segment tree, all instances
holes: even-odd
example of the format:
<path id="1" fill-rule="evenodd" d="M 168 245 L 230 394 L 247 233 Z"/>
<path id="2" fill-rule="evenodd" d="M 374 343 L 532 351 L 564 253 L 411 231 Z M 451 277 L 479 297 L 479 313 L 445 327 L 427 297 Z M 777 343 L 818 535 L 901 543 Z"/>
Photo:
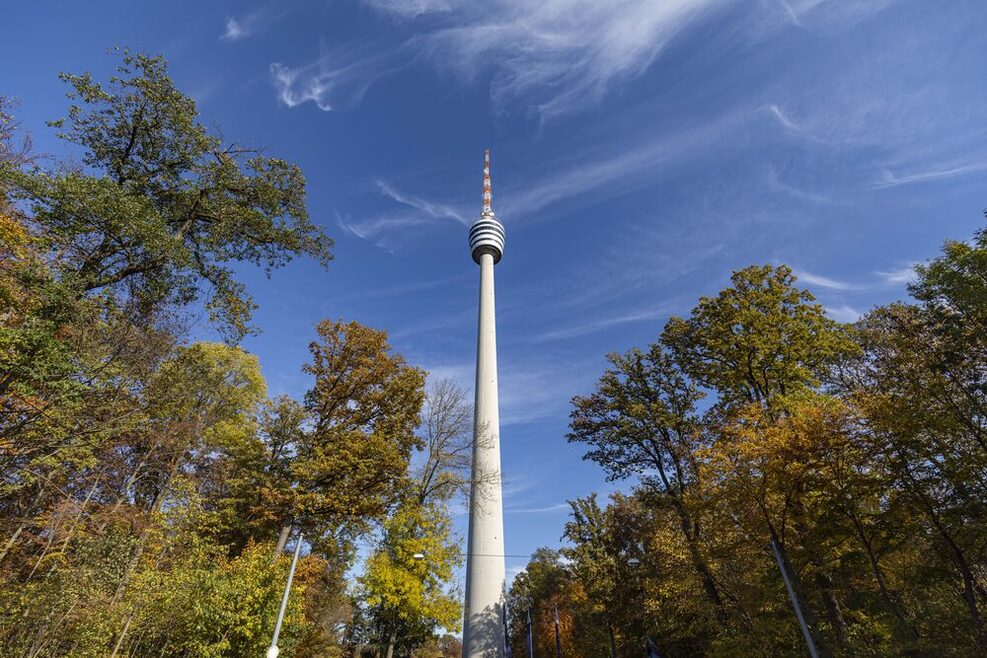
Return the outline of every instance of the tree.
<path id="1" fill-rule="evenodd" d="M 583 457 L 601 464 L 611 481 L 638 474 L 646 487 L 661 493 L 669 502 L 676 515 L 692 561 L 719 624 L 727 624 L 725 604 L 715 576 L 702 547 L 704 540 L 702 518 L 691 491 L 698 485 L 696 451 L 702 447 L 703 438 L 696 413 L 696 403 L 705 396 L 661 346 L 653 345 L 646 354 L 634 349 L 624 355 L 608 354 L 611 367 L 602 375 L 593 396 L 574 398 L 568 441 L 587 443 L 592 449 Z"/>
<path id="2" fill-rule="evenodd" d="M 397 647 L 412 649 L 428 640 L 436 627 L 457 631 L 461 611 L 459 595 L 446 589 L 447 583 L 452 580 L 454 567 L 462 563 L 457 545 L 451 542 L 448 516 L 444 508 L 434 505 L 420 505 L 411 500 L 396 510 L 384 525 L 383 537 L 379 547 L 368 559 L 363 574 L 358 580 L 376 628 L 381 657 L 392 658 Z"/>
<path id="3" fill-rule="evenodd" d="M 640 574 L 646 550 L 644 543 L 651 534 L 648 518 L 637 499 L 614 495 L 606 509 L 601 508 L 594 495 L 570 502 L 571 514 L 562 536 L 572 544 L 559 552 L 569 561 L 568 568 L 586 598 L 583 607 L 588 614 L 576 621 L 581 625 L 604 629 L 608 656 L 637 655 L 641 639 L 647 635 L 640 612 L 644 602 Z M 583 636 L 594 637 L 588 630 L 583 627 Z M 597 651 L 602 655 L 602 645 Z"/>
<path id="4" fill-rule="evenodd" d="M 969 633 L 980 647 L 987 647 L 987 634 L 982 609 L 987 603 L 987 590 L 977 575 L 983 564 L 981 545 L 983 538 L 987 484 L 982 476 L 987 466 L 987 379 L 985 372 L 987 345 L 984 338 L 987 316 L 987 231 L 979 231 L 971 243 L 947 242 L 940 257 L 917 269 L 918 279 L 909 287 L 919 304 L 893 304 L 870 313 L 860 325 L 864 356 L 855 363 L 843 389 L 856 400 L 867 417 L 871 443 L 879 464 L 914 514 L 925 522 L 915 530 L 928 536 L 930 552 L 936 560 L 927 567 L 956 574 L 962 583 L 961 596 L 970 626 L 956 629 L 957 634 Z"/>
<path id="5" fill-rule="evenodd" d="M 5 165 L 0 171 L 0 183 L 31 205 L 30 221 L 43 236 L 48 254 L 56 261 L 58 273 L 80 297 L 107 290 L 122 294 L 132 308 L 144 314 L 164 303 L 189 304 L 207 290 L 206 309 L 231 341 L 247 333 L 253 303 L 227 263 L 244 260 L 264 267 L 269 272 L 299 254 L 311 255 L 326 265 L 332 243 L 307 217 L 304 180 L 299 167 L 236 144 L 226 144 L 199 123 L 195 102 L 178 90 L 168 76 L 165 59 L 124 51 L 117 72 L 105 86 L 88 74 L 61 76 L 72 88 L 68 118 L 54 122 L 60 137 L 81 147 L 83 168 L 50 173 Z"/>
<path id="6" fill-rule="evenodd" d="M 554 610 L 557 605 L 560 610 L 560 618 L 566 631 L 563 638 L 563 655 L 588 658 L 590 647 L 581 644 L 578 638 L 573 637 L 573 613 L 585 596 L 578 590 L 578 586 L 562 562 L 559 552 L 548 548 L 539 548 L 532 555 L 524 571 L 518 574 L 511 585 L 506 604 L 510 628 L 510 638 L 513 656 L 530 658 L 527 647 L 527 621 L 530 614 L 535 655 L 548 656 L 555 654 L 554 628 Z"/>
<path id="7" fill-rule="evenodd" d="M 286 398 L 278 398 L 260 415 L 261 432 L 230 456 L 241 467 L 229 477 L 230 497 L 227 503 L 232 524 L 246 533 L 233 541 L 242 545 L 250 536 L 261 541 L 280 533 L 276 551 L 280 552 L 293 525 L 299 527 L 310 542 L 326 541 L 325 550 L 334 551 L 343 534 L 361 532 L 369 521 L 383 518 L 405 491 L 406 475 L 413 449 L 422 443 L 415 433 L 424 397 L 424 371 L 408 365 L 402 356 L 392 353 L 385 333 L 353 322 L 323 320 L 317 327 L 318 339 L 310 344 L 311 361 L 303 369 L 314 378 L 303 405 Z M 237 526 L 237 519 L 246 519 L 247 523 Z"/>
<path id="8" fill-rule="evenodd" d="M 671 352 L 676 363 L 701 386 L 715 390 L 718 404 L 725 407 L 753 402 L 770 406 L 779 396 L 795 394 L 819 384 L 821 378 L 832 365 L 856 349 L 849 330 L 826 317 L 825 311 L 807 290 L 795 288 L 796 278 L 789 267 L 751 266 L 734 273 L 731 278 L 732 285 L 713 297 L 702 297 L 688 319 L 671 317 L 662 334 L 661 341 Z"/>
<path id="9" fill-rule="evenodd" d="M 456 495 L 467 496 L 470 480 L 473 416 L 472 407 L 467 401 L 466 392 L 451 379 L 443 379 L 437 381 L 426 390 L 424 419 L 422 431 L 424 444 L 422 452 L 424 458 L 417 475 L 416 494 L 420 504 L 433 499 L 446 500 Z"/>

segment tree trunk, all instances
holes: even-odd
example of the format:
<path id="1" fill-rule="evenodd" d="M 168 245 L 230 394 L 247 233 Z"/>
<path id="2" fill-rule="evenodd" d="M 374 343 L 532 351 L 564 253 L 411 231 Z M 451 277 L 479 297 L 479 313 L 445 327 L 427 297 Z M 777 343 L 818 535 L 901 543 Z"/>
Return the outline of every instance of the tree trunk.
<path id="1" fill-rule="evenodd" d="M 833 578 L 829 572 L 817 564 L 816 581 L 820 589 L 828 621 L 836 636 L 836 640 L 842 651 L 848 654 L 852 651 L 849 636 L 849 631 L 838 600 L 835 594 Z"/>
<path id="2" fill-rule="evenodd" d="M 392 632 L 389 637 L 388 645 L 386 653 L 386 658 L 393 658 L 396 642 L 396 633 Z"/>
<path id="3" fill-rule="evenodd" d="M 283 525 L 280 531 L 278 540 L 274 551 L 273 560 L 276 560 L 277 558 L 283 551 L 290 534 L 292 526 L 290 522 Z"/>
<path id="4" fill-rule="evenodd" d="M 728 622 L 728 617 L 721 597 L 711 571 L 708 565 L 702 555 L 696 538 L 693 537 L 688 539 L 688 545 L 691 558 L 695 568 L 699 574 L 707 597 L 714 607 L 717 620 L 720 625 L 725 627 Z"/>
<path id="5" fill-rule="evenodd" d="M 729 621 L 724 604 L 711 571 L 703 556 L 699 545 L 698 526 L 692 519 L 681 500 L 677 498 L 672 498 L 675 502 L 675 508 L 679 516 L 682 530 L 687 543 L 692 563 L 700 577 L 707 598 L 714 608 L 717 620 L 720 625 L 725 627 Z"/>
<path id="6" fill-rule="evenodd" d="M 131 612 L 127 619 L 125 624 L 116 642 L 110 658 L 116 658 L 122 646 L 130 625 L 134 617 L 134 612 Z"/>
<path id="7" fill-rule="evenodd" d="M 4 547 L 0 553 L 0 561 L 2 561 L 16 542 L 17 539 L 27 525 L 26 522 L 19 525 L 15 531 L 5 544 Z"/>
<path id="8" fill-rule="evenodd" d="M 853 523 L 856 533 L 868 557 L 872 572 L 878 585 L 883 599 L 888 608 L 897 619 L 904 634 L 912 640 L 918 640 L 920 636 L 916 629 L 910 622 L 907 613 L 896 598 L 888 588 L 884 574 L 870 540 L 868 539 L 861 523 L 856 513 L 851 510 L 847 510 L 847 515 Z"/>
<path id="9" fill-rule="evenodd" d="M 614 630 L 612 625 L 608 619 L 607 625 L 608 635 L 610 647 L 610 658 L 617 658 L 617 650 Z"/>
<path id="10" fill-rule="evenodd" d="M 974 639 L 978 647 L 982 648 L 987 647 L 987 634 L 984 627 L 984 622 L 979 610 L 976 580 L 962 550 L 953 539 L 949 532 L 943 525 L 931 502 L 921 489 L 921 484 L 917 482 L 906 465 L 904 469 L 911 487 L 909 487 L 918 499 L 923 510 L 941 538 L 946 548 L 946 552 L 960 574 L 964 584 L 962 597 L 967 607 L 971 619 Z"/>

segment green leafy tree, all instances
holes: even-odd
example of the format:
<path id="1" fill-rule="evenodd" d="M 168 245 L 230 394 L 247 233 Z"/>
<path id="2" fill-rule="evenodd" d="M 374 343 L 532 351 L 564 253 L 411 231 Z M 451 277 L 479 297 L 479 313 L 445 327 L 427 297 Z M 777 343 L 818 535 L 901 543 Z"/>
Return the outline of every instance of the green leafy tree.
<path id="1" fill-rule="evenodd" d="M 716 618 L 721 625 L 728 623 L 724 599 L 703 546 L 705 540 L 700 507 L 696 504 L 693 489 L 699 485 L 696 451 L 703 447 L 703 437 L 695 406 L 705 395 L 660 345 L 653 345 L 646 354 L 634 349 L 624 355 L 608 354 L 610 367 L 601 377 L 596 390 L 591 396 L 574 398 L 568 441 L 585 443 L 592 449 L 583 457 L 601 464 L 611 481 L 639 475 L 645 486 L 661 494 L 679 518 L 681 530 L 694 566 Z"/>
<path id="2" fill-rule="evenodd" d="M 380 547 L 370 556 L 358 581 L 378 632 L 378 640 L 382 657 L 391 658 L 397 648 L 412 649 L 430 639 L 437 627 L 454 631 L 458 629 L 461 606 L 458 594 L 447 586 L 453 577 L 453 570 L 461 561 L 457 545 L 451 541 L 447 510 L 440 506 L 430 505 L 421 506 L 412 501 L 398 508 L 385 523 Z"/>
<path id="3" fill-rule="evenodd" d="M 979 647 L 987 647 L 983 610 L 987 602 L 987 590 L 977 574 L 984 568 L 980 547 L 987 528 L 984 523 L 987 492 L 982 475 L 987 467 L 987 379 L 984 365 L 987 361 L 987 343 L 984 338 L 987 315 L 987 231 L 979 231 L 971 242 L 947 241 L 941 256 L 917 269 L 917 280 L 909 287 L 918 304 L 893 304 L 871 312 L 860 325 L 864 355 L 851 370 L 845 389 L 861 407 L 868 420 L 870 444 L 881 470 L 899 496 L 893 499 L 912 514 L 900 514 L 916 523 L 913 532 L 925 540 L 930 558 L 911 576 L 915 584 L 953 574 L 963 584 L 959 591 L 968 625 L 955 625 L 956 616 L 945 602 L 936 628 L 954 628 L 951 638 L 969 636 Z"/>
<path id="4" fill-rule="evenodd" d="M 731 278 L 732 285 L 713 297 L 702 297 L 687 319 L 674 317 L 667 323 L 660 341 L 670 349 L 676 363 L 701 386 L 715 390 L 718 404 L 724 406 L 754 402 L 770 406 L 780 396 L 794 394 L 818 385 L 831 366 L 856 349 L 850 331 L 827 317 L 822 306 L 816 303 L 809 291 L 795 287 L 796 277 L 787 266 L 752 266 L 734 273 Z"/>
<path id="5" fill-rule="evenodd" d="M 640 576 L 644 554 L 643 542 L 651 533 L 647 531 L 642 533 L 641 523 L 646 518 L 637 500 L 616 496 L 606 509 L 601 508 L 594 495 L 570 502 L 572 516 L 565 526 L 563 537 L 571 543 L 559 552 L 569 561 L 567 567 L 585 595 L 585 604 L 581 607 L 589 614 L 576 616 L 576 621 L 593 629 L 604 629 L 608 656 L 638 655 L 640 647 L 640 638 L 646 635 L 632 611 L 642 609 L 644 602 Z M 583 627 L 583 634 L 591 637 L 584 642 L 602 654 L 603 641 L 597 640 Z"/>
<path id="6" fill-rule="evenodd" d="M 106 86 L 87 74 L 61 76 L 72 88 L 68 118 L 51 123 L 62 129 L 58 136 L 81 147 L 84 167 L 51 173 L 8 166 L 0 170 L 2 184 L 30 204 L 30 222 L 43 237 L 48 253 L 55 257 L 59 274 L 79 296 L 107 290 L 122 293 L 133 307 L 143 313 L 164 303 L 188 304 L 207 292 L 206 308 L 228 336 L 234 341 L 247 332 L 253 303 L 229 266 L 232 262 L 253 262 L 270 271 L 298 254 L 308 254 L 327 264 L 332 243 L 307 217 L 304 180 L 299 167 L 236 144 L 227 144 L 200 124 L 194 101 L 177 89 L 168 74 L 164 59 L 124 51 L 116 74 Z"/>
<path id="7" fill-rule="evenodd" d="M 283 396 L 274 400 L 260 413 L 258 434 L 235 446 L 230 454 L 234 469 L 224 475 L 229 498 L 224 501 L 232 544 L 243 545 L 248 539 L 265 540 L 280 535 L 276 551 L 280 552 L 292 527 L 299 527 L 311 542 L 326 541 L 325 549 L 334 552 L 345 535 L 363 531 L 369 521 L 383 518 L 403 494 L 412 451 L 422 443 L 415 433 L 423 401 L 424 373 L 390 350 L 385 333 L 353 322 L 323 320 L 317 327 L 318 339 L 310 344 L 311 361 L 303 370 L 314 378 L 303 405 Z"/>

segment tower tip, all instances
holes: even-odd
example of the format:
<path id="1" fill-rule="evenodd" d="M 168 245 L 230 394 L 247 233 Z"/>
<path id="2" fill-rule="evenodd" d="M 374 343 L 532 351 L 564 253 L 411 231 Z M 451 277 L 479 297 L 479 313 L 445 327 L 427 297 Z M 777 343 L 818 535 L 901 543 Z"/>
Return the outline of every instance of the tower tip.
<path id="1" fill-rule="evenodd" d="M 491 253 L 494 257 L 494 263 L 499 262 L 503 252 L 505 236 L 503 227 L 494 214 L 492 207 L 492 197 L 490 167 L 490 148 L 484 150 L 483 195 L 483 204 L 480 216 L 470 228 L 469 238 L 471 254 L 475 262 L 480 263 L 480 256 L 485 253 Z"/>
<path id="2" fill-rule="evenodd" d="M 483 214 L 492 214 L 492 195 L 490 169 L 490 148 L 484 150 L 484 166 L 483 189 Z"/>

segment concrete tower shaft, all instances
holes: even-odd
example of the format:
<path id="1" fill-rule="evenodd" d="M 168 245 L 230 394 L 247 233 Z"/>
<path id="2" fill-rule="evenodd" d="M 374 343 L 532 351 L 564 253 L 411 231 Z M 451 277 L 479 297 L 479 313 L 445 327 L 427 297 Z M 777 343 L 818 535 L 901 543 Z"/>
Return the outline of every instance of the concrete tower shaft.
<path id="1" fill-rule="evenodd" d="M 472 259 L 480 265 L 480 278 L 472 477 L 467 557 L 463 644 L 463 658 L 504 658 L 504 636 L 502 623 L 502 609 L 506 582 L 505 573 L 500 448 L 494 281 L 494 265 L 502 258 L 505 236 L 503 227 L 495 217 L 491 207 L 489 155 L 489 149 L 485 154 L 483 211 L 471 228 L 469 238 Z"/>

